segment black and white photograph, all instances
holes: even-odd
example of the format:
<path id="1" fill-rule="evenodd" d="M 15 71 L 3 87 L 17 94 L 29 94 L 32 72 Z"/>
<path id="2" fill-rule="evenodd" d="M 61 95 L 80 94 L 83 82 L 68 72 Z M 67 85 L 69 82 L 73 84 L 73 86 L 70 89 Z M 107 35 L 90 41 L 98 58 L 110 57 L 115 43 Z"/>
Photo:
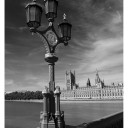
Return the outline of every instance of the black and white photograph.
<path id="1" fill-rule="evenodd" d="M 5 31 L 4 50 L 5 69 L 4 96 L 4 127 L 7 128 L 124 128 L 124 86 L 128 86 L 124 84 L 123 66 L 124 67 L 123 50 L 124 41 L 123 38 L 123 21 L 124 17 L 123 12 L 123 0 L 4 0 L 5 8 L 5 22 L 4 27 Z"/>

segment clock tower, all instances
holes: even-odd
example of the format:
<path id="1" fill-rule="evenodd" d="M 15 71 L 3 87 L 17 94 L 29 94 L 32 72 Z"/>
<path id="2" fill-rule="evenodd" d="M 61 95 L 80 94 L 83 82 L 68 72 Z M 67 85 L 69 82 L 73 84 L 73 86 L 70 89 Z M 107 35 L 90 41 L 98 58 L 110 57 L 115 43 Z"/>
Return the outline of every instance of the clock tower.
<path id="1" fill-rule="evenodd" d="M 65 77 L 67 90 L 77 89 L 75 88 L 77 88 L 75 74 L 75 70 L 73 74 L 71 71 L 69 72 L 66 71 Z"/>

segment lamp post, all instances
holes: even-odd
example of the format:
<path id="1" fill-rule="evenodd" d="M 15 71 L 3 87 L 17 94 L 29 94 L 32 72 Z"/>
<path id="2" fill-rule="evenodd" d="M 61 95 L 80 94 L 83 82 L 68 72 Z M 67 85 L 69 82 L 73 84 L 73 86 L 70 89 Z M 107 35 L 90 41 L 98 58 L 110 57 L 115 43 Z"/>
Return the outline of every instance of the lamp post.
<path id="1" fill-rule="evenodd" d="M 68 44 L 68 42 L 71 38 L 71 29 L 72 25 L 69 23 L 68 22 L 66 18 L 66 14 L 63 15 L 63 22 L 58 25 L 59 31 L 60 36 L 59 37 L 55 30 L 53 25 L 54 21 L 57 16 L 57 11 L 58 1 L 56 0 L 44 0 L 44 6 L 45 14 L 49 24 L 47 29 L 41 31 L 37 29 L 41 26 L 41 18 L 43 11 L 43 10 L 40 4 L 37 3 L 36 0 L 33 0 L 32 2 L 26 5 L 26 12 L 27 24 L 30 29 L 31 32 L 37 34 L 41 38 L 45 48 L 46 52 L 45 57 L 45 61 L 48 62 L 49 68 L 49 91 L 48 96 L 49 94 L 48 103 L 48 116 L 46 116 L 45 118 L 46 121 L 46 117 L 47 117 L 47 120 L 48 124 L 42 122 L 41 128 L 53 127 L 55 128 L 59 127 L 57 124 L 55 113 L 55 100 L 54 96 L 55 86 L 55 78 L 54 71 L 55 73 L 54 66 L 56 61 L 57 63 L 58 58 L 55 53 L 55 48 L 56 50 L 57 45 L 63 43 L 66 47 Z M 44 118 L 43 116 L 42 121 Z M 44 106 L 46 106 L 45 104 Z"/>

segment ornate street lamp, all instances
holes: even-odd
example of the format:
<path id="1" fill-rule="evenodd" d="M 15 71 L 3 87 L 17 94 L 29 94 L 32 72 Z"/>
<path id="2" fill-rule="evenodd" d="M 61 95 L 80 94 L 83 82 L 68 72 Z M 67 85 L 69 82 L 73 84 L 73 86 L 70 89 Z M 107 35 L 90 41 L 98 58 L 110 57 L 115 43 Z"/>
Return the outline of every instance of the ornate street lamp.
<path id="1" fill-rule="evenodd" d="M 46 52 L 45 57 L 45 61 L 48 62 L 49 68 L 49 90 L 47 94 L 46 95 L 47 90 L 43 95 L 47 96 L 45 98 L 44 106 L 48 106 L 48 108 L 45 107 L 45 112 L 41 113 L 41 124 L 40 128 L 49 128 L 47 127 L 61 128 L 65 126 L 64 123 L 64 113 L 58 110 L 57 108 L 57 113 L 61 114 L 56 116 L 55 111 L 55 97 L 58 99 L 56 99 L 59 106 L 58 100 L 59 94 L 57 94 L 55 92 L 55 96 L 54 98 L 55 86 L 55 78 L 54 71 L 55 73 L 54 66 L 56 61 L 57 63 L 58 58 L 55 53 L 55 48 L 56 50 L 57 45 L 63 43 L 65 46 L 68 45 L 68 42 L 71 38 L 71 29 L 72 25 L 67 21 L 65 13 L 63 16 L 63 22 L 59 24 L 58 28 L 59 28 L 60 35 L 59 37 L 55 30 L 53 24 L 54 20 L 57 16 L 57 11 L 58 1 L 56 0 L 44 0 L 44 4 L 45 14 L 49 24 L 48 28 L 44 30 L 38 30 L 38 27 L 41 26 L 41 18 L 43 10 L 41 6 L 41 5 L 36 3 L 36 0 L 33 0 L 33 2 L 26 5 L 26 12 L 27 24 L 30 29 L 31 32 L 37 34 L 41 38 L 45 48 Z"/>

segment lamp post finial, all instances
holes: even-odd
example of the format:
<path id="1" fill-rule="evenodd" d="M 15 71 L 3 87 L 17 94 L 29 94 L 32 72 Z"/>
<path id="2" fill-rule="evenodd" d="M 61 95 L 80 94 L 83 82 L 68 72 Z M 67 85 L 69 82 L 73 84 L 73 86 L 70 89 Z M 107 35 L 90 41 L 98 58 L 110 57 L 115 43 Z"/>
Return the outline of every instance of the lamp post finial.
<path id="1" fill-rule="evenodd" d="M 66 14 L 64 12 L 63 17 L 63 19 L 66 20 Z"/>

